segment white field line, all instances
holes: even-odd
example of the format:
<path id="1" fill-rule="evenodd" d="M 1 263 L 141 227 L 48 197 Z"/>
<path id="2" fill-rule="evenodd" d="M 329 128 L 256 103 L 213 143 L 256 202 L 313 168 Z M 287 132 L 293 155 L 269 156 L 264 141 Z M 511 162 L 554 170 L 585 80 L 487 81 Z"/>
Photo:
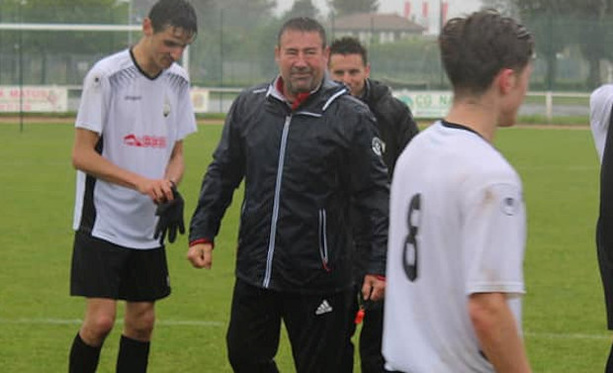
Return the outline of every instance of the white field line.
<path id="1" fill-rule="evenodd" d="M 12 319 L 4 318 L 0 318 L 0 325 L 16 324 L 33 325 L 81 325 L 82 321 L 81 319 L 68 319 L 46 318 L 18 318 Z M 157 319 L 155 324 L 159 326 L 186 326 L 209 327 L 221 327 L 225 325 L 225 323 L 217 321 L 201 320 L 171 320 Z M 122 324 L 124 320 L 117 319 L 115 324 Z"/>
<path id="2" fill-rule="evenodd" d="M 528 338 L 545 339 L 587 340 L 611 340 L 612 336 L 605 333 L 601 334 L 575 333 L 555 333 L 531 332 L 525 331 L 524 336 Z M 12 319 L 4 318 L 0 318 L 0 325 L 14 324 L 33 325 L 80 325 L 83 321 L 79 319 L 36 318 L 18 318 Z M 156 320 L 156 326 L 185 326 L 208 327 L 221 327 L 225 326 L 225 322 L 205 320 L 163 320 Z M 117 320 L 115 324 L 121 324 L 123 320 Z"/>
<path id="3" fill-rule="evenodd" d="M 520 170 L 531 171 L 554 170 L 560 171 L 577 172 L 585 172 L 597 170 L 600 170 L 600 166 L 597 164 L 592 166 L 587 165 L 583 166 L 582 165 L 558 166 L 527 166 L 523 167 L 519 166 L 514 166 Z M 34 163 L 33 161 L 29 163 Z"/>
<path id="4" fill-rule="evenodd" d="M 524 332 L 524 336 L 529 338 L 542 339 L 558 339 L 581 340 L 613 340 L 612 336 L 607 334 L 598 334 L 576 333 L 554 333 L 532 332 Z"/>

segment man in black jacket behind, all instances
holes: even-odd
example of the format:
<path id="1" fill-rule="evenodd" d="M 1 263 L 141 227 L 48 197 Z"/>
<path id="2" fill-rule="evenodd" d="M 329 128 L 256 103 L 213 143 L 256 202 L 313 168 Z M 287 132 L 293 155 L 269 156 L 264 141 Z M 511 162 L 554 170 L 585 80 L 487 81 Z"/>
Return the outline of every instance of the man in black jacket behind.
<path id="1" fill-rule="evenodd" d="M 345 37 L 333 41 L 330 48 L 329 70 L 332 78 L 345 84 L 349 87 L 351 95 L 366 103 L 376 118 L 376 124 L 383 143 L 383 158 L 388 168 L 390 180 L 397 159 L 406 145 L 419 131 L 408 106 L 392 95 L 388 87 L 376 81 L 369 79 L 370 67 L 366 50 L 356 38 Z M 381 350 L 383 319 L 383 300 L 376 302 L 369 301 L 363 302 L 359 299 L 363 295 L 358 293 L 354 298 L 354 302 L 349 315 L 355 315 L 359 308 L 364 316 L 359 345 L 362 373 L 375 373 L 384 372 L 384 362 Z M 361 282 L 366 273 L 365 268 L 369 250 L 363 243 L 368 242 L 368 237 L 364 237 L 364 223 L 358 214 L 356 214 L 355 240 L 356 244 L 355 273 L 356 281 Z M 354 349 L 351 338 L 355 332 L 356 324 L 352 316 L 349 327 L 342 373 L 353 372 L 353 361 Z"/>
<path id="2" fill-rule="evenodd" d="M 327 78 L 326 69 L 329 55 L 324 28 L 317 22 L 308 18 L 294 18 L 286 22 L 279 31 L 275 55 L 280 73 L 272 82 L 244 90 L 234 102 L 227 117 L 221 139 L 203 181 L 198 204 L 191 221 L 188 258 L 195 268 L 211 268 L 214 239 L 218 232 L 223 214 L 231 202 L 233 193 L 244 178 L 245 192 L 241 210 L 235 283 L 227 342 L 229 360 L 235 372 L 278 372 L 274 359 L 278 347 L 281 319 L 287 328 L 297 373 L 338 373 L 343 356 L 353 292 L 352 263 L 353 237 L 349 211 L 354 208 L 364 220 L 369 240 L 369 257 L 362 289 L 367 299 L 378 300 L 383 296 L 385 283 L 379 279 L 384 276 L 387 239 L 389 189 L 387 171 L 382 158 L 382 143 L 377 136 L 374 118 L 366 106 L 352 97 L 344 86 Z"/>

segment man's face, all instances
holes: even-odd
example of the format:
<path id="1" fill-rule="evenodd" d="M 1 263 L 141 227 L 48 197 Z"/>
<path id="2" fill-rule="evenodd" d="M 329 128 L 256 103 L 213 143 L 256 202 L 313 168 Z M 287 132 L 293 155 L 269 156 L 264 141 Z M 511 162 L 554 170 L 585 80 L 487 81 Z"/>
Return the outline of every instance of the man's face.
<path id="1" fill-rule="evenodd" d="M 193 41 L 193 34 L 186 32 L 184 29 L 172 26 L 165 27 L 162 31 L 154 33 L 152 26 L 145 24 L 145 34 L 148 39 L 148 45 L 149 59 L 152 66 L 161 71 L 170 67 L 174 61 L 178 61 L 181 57 L 185 48 Z"/>
<path id="2" fill-rule="evenodd" d="M 363 57 L 359 54 L 333 54 L 330 56 L 329 69 L 332 79 L 345 83 L 349 87 L 351 95 L 360 97 L 363 92 L 365 84 L 365 79 L 369 77 L 370 71 L 370 66 L 364 64 Z"/>
<path id="3" fill-rule="evenodd" d="M 280 37 L 279 44 L 275 49 L 275 59 L 279 67 L 280 73 L 284 82 L 285 93 L 289 98 L 293 98 L 297 93 L 310 92 L 322 82 L 328 60 L 329 49 L 323 47 L 323 41 L 319 33 L 315 31 L 311 32 L 306 32 L 288 29 Z"/>

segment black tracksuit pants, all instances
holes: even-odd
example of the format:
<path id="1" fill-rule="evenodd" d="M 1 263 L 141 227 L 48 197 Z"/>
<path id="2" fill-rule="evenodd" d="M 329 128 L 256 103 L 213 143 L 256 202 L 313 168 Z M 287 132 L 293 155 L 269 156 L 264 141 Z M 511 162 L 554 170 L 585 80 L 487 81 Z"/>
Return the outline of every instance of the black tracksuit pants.
<path id="1" fill-rule="evenodd" d="M 384 301 L 366 302 L 364 305 L 365 312 L 359 339 L 359 350 L 361 365 L 361 373 L 384 373 L 384 361 L 381 350 L 382 346 L 383 319 L 384 311 Z M 359 307 L 358 297 L 362 297 L 361 288 L 356 286 L 351 306 L 350 317 L 345 344 L 345 349 L 342 368 L 339 372 L 344 373 L 352 373 L 354 364 L 354 346 L 351 340 L 356 330 L 355 317 Z"/>
<path id="2" fill-rule="evenodd" d="M 230 323 L 227 334 L 227 344 L 229 360 L 235 373 L 274 373 L 278 372 L 274 359 L 279 346 L 281 319 L 287 330 L 297 373 L 339 373 L 344 350 L 350 307 L 354 293 L 352 289 L 341 292 L 317 295 L 274 291 L 250 285 L 237 278 L 234 289 Z"/>

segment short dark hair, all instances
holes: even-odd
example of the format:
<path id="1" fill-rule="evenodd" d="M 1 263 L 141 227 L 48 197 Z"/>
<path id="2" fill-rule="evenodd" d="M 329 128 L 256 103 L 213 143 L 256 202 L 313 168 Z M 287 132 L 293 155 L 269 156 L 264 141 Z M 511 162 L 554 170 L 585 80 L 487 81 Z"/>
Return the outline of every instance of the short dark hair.
<path id="1" fill-rule="evenodd" d="M 511 18 L 504 17 L 494 10 L 483 10 L 472 14 L 466 18 L 455 18 L 448 21 L 445 25 L 438 39 L 443 65 L 455 91 L 461 91 L 472 94 L 480 94 L 486 91 L 499 71 L 504 68 L 522 71 L 528 64 L 532 58 L 534 51 L 534 39 L 528 30 Z"/>
<path id="2" fill-rule="evenodd" d="M 350 37 L 346 36 L 335 40 L 331 43 L 330 48 L 330 55 L 338 54 L 345 55 L 354 54 L 358 54 L 362 57 L 363 63 L 366 66 L 368 63 L 368 54 L 366 48 L 362 45 L 358 39 L 354 37 Z"/>
<path id="3" fill-rule="evenodd" d="M 306 32 L 318 32 L 322 40 L 322 48 L 325 48 L 327 44 L 326 37 L 326 33 L 324 27 L 317 21 L 311 18 L 307 17 L 296 17 L 288 20 L 282 25 L 277 36 L 277 45 L 280 46 L 281 37 L 285 31 L 290 30 Z"/>
<path id="4" fill-rule="evenodd" d="M 188 1 L 182 0 L 159 0 L 154 4 L 149 13 L 148 17 L 151 21 L 155 33 L 162 31 L 167 27 L 170 26 L 183 29 L 184 31 L 193 35 L 197 35 L 197 18 L 196 13 L 193 7 Z"/>

